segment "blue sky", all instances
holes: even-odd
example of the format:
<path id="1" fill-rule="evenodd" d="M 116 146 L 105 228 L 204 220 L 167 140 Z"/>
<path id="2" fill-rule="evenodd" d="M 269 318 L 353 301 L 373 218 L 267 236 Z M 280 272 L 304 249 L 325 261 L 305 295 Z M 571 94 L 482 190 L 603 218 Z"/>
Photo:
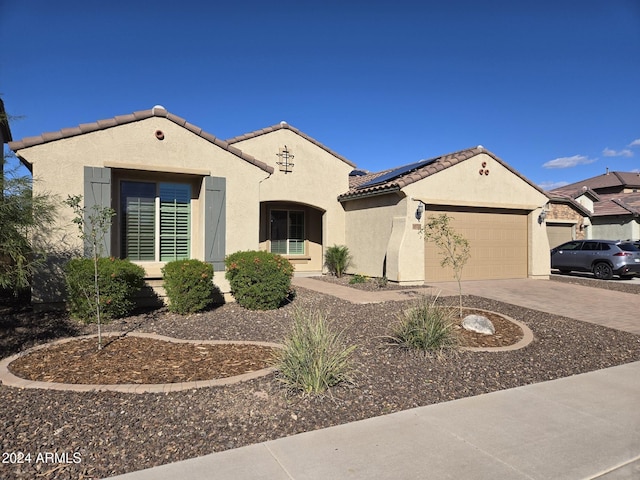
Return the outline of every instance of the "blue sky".
<path id="1" fill-rule="evenodd" d="M 10 114 L 23 117 L 11 123 L 14 140 L 160 105 L 222 139 L 228 138 L 286 121 L 357 164 L 359 168 L 376 171 L 482 144 L 535 183 L 548 189 L 613 170 L 637 172 L 640 168 L 640 0 L 436 1 L 251 1 L 239 2 L 179 1 L 90 1 L 0 0 L 0 93 Z"/>

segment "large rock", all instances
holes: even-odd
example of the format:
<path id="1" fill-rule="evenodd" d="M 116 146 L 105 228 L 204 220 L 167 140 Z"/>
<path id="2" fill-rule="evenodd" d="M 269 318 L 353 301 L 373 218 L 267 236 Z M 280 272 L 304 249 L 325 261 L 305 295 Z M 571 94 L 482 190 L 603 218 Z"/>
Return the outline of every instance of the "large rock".
<path id="1" fill-rule="evenodd" d="M 495 334 L 495 328 L 491 321 L 486 317 L 479 315 L 472 314 L 467 316 L 463 319 L 462 326 L 467 330 L 483 334 L 490 335 Z"/>

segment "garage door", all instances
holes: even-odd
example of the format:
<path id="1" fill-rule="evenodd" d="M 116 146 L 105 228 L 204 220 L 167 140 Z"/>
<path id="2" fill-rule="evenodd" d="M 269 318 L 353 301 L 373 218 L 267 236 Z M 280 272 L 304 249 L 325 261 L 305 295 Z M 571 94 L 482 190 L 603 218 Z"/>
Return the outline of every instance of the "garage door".
<path id="1" fill-rule="evenodd" d="M 559 224 L 547 223 L 546 226 L 549 243 L 549 247 L 553 248 L 566 242 L 573 240 L 573 224 Z"/>
<path id="2" fill-rule="evenodd" d="M 471 256 L 462 271 L 462 280 L 468 280 L 526 278 L 528 271 L 527 212 L 499 211 L 489 210 L 485 211 L 453 211 L 431 212 L 432 216 L 444 213 L 453 218 L 452 226 L 469 241 Z M 440 266 L 441 257 L 435 244 L 428 240 L 425 244 L 425 281 L 454 281 L 453 270 L 449 267 L 445 269 Z"/>

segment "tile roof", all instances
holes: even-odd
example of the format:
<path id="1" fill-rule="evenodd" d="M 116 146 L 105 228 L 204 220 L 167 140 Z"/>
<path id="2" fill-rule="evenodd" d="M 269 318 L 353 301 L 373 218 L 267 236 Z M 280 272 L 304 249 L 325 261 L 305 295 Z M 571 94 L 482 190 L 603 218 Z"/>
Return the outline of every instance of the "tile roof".
<path id="1" fill-rule="evenodd" d="M 552 203 L 564 203 L 570 205 L 577 210 L 583 215 L 589 217 L 593 214 L 593 213 L 575 199 L 585 193 L 581 191 L 578 195 L 570 195 L 562 193 L 558 193 L 554 195 L 550 195 L 547 191 L 547 195 Z M 600 197 L 595 194 L 596 196 L 595 200 L 600 200 Z"/>
<path id="2" fill-rule="evenodd" d="M 349 191 L 339 196 L 337 200 L 342 201 L 374 195 L 388 193 L 400 190 L 406 186 L 437 173 L 445 169 L 483 153 L 488 155 L 541 193 L 546 194 L 541 188 L 534 184 L 484 147 L 479 146 L 432 158 L 423 166 L 406 172 L 381 184 L 366 186 L 366 184 L 394 170 L 390 169 L 375 173 L 349 178 L 350 186 Z"/>
<path id="3" fill-rule="evenodd" d="M 619 193 L 617 194 L 604 194 L 600 195 L 601 201 L 594 203 L 594 212 L 593 216 L 603 216 L 626 215 L 640 216 L 640 193 Z"/>
<path id="4" fill-rule="evenodd" d="M 82 124 L 76 127 L 67 128 L 54 132 L 48 132 L 38 136 L 24 138 L 18 141 L 9 142 L 9 147 L 15 152 L 32 146 L 39 145 L 92 132 L 106 129 L 154 117 L 160 117 L 165 118 L 223 149 L 269 173 L 273 173 L 274 168 L 243 152 L 237 148 L 194 125 L 182 118 L 170 113 L 162 107 L 156 106 L 151 109 L 133 112 L 132 114 L 117 116 L 113 118 L 100 120 L 92 123 Z"/>
<path id="5" fill-rule="evenodd" d="M 621 191 L 624 188 L 640 188 L 640 173 L 630 172 L 610 172 L 573 183 L 550 191 L 551 195 L 557 192 L 567 193 L 568 192 L 578 192 L 585 187 L 596 192 L 600 190 L 619 187 Z"/>
<path id="6" fill-rule="evenodd" d="M 280 122 L 279 124 L 231 138 L 226 140 L 227 144 L 232 144 L 273 132 L 278 130 L 285 129 L 289 130 L 295 133 L 344 162 L 350 166 L 356 168 L 355 164 L 311 137 L 285 122 Z"/>

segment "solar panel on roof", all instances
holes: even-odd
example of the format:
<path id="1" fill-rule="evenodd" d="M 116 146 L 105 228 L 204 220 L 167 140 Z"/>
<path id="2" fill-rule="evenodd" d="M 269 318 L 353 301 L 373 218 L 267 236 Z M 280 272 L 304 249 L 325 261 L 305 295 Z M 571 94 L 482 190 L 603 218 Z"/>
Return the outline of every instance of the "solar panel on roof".
<path id="1" fill-rule="evenodd" d="M 424 160 L 410 164 L 399 167 L 383 175 L 363 184 L 358 187 L 360 188 L 364 188 L 373 186 L 385 183 L 396 178 L 433 163 L 437 159 L 431 159 L 427 160 Z"/>

